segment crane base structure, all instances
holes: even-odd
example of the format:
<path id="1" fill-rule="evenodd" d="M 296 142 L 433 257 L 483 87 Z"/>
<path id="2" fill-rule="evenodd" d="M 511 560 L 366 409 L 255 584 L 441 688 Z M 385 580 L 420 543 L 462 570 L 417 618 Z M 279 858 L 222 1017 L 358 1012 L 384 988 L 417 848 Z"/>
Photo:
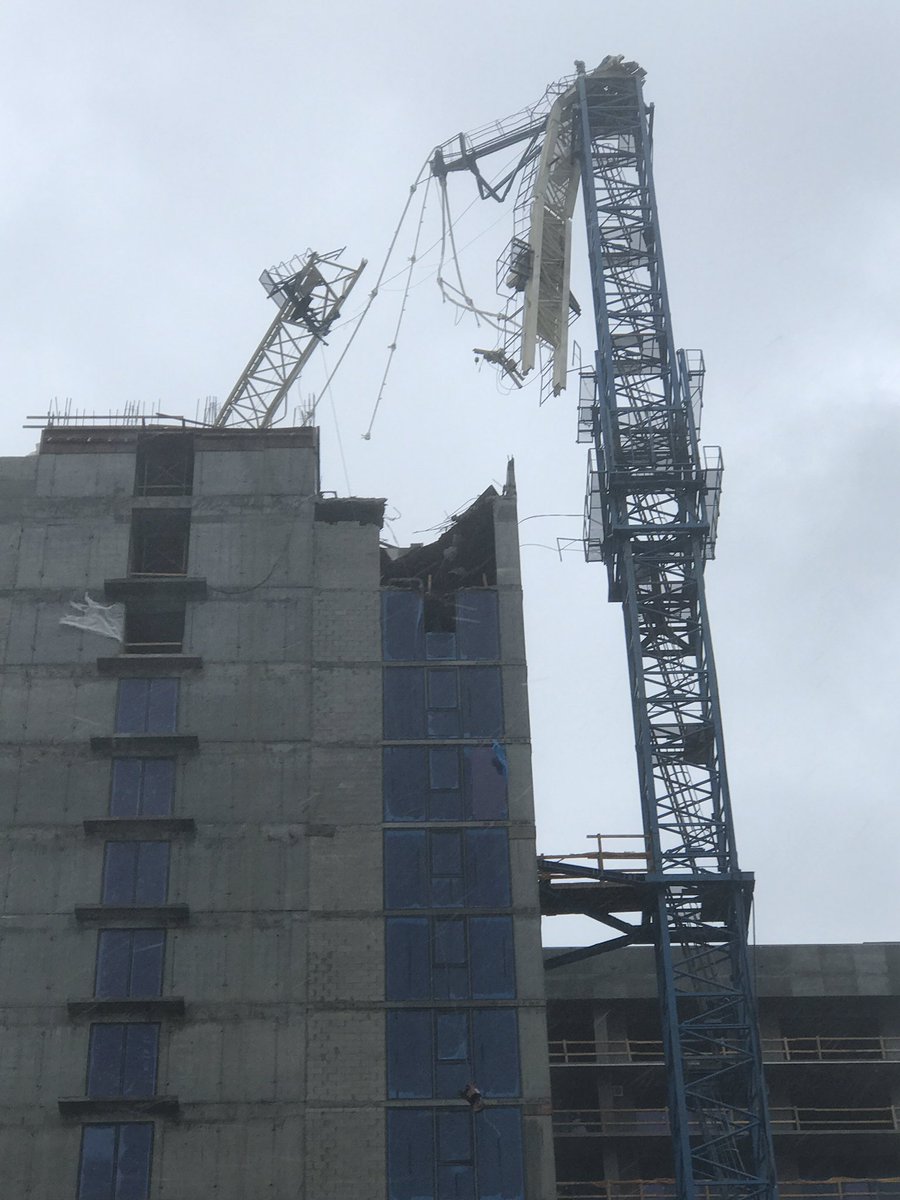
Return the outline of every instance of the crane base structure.
<path id="1" fill-rule="evenodd" d="M 654 946 L 667 1069 L 668 1099 L 678 1200 L 775 1200 L 777 1190 L 747 935 L 754 880 L 739 868 L 725 764 L 721 715 L 704 588 L 705 563 L 713 555 L 721 480 L 721 456 L 702 452 L 698 438 L 703 376 L 702 356 L 674 349 L 652 171 L 652 110 L 644 103 L 642 68 L 616 56 L 548 91 L 545 106 L 486 140 L 448 143 L 434 156 L 433 169 L 443 183 L 452 170 L 478 171 L 480 158 L 519 140 L 527 142 L 522 161 L 530 189 L 517 206 L 533 215 L 528 253 L 510 284 L 524 294 L 519 370 L 527 374 L 536 338 L 556 354 L 555 377 L 563 385 L 558 356 L 565 344 L 560 317 L 551 331 L 528 311 L 560 310 L 568 294 L 568 222 L 581 183 L 597 344 L 594 370 L 580 373 L 579 440 L 590 441 L 585 521 L 585 555 L 606 565 L 610 600 L 622 604 L 636 748 L 646 870 L 617 871 L 548 859 L 538 861 L 544 912 L 584 912 L 613 929 L 618 937 L 550 960 L 549 967 L 636 942 Z M 548 228 L 555 248 L 551 271 L 545 259 Z"/>

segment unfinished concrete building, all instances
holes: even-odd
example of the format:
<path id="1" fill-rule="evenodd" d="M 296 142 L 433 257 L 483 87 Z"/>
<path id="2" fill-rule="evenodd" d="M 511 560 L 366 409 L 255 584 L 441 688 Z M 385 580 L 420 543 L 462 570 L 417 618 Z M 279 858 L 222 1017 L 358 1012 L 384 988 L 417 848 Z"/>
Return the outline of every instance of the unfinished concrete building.
<path id="1" fill-rule="evenodd" d="M 856 945 L 764 945 L 755 950 L 763 1054 L 781 1200 L 898 1200 L 900 1196 L 900 943 Z M 558 1200 L 677 1200 L 666 1102 L 666 1085 L 654 963 L 650 948 L 632 948 L 546 971 Z M 546 950 L 548 964 L 561 950 Z M 711 1187 L 700 1192 L 704 1198 L 716 1195 Z"/>
<path id="2" fill-rule="evenodd" d="M 435 545 L 388 552 L 380 546 L 383 500 L 320 498 L 315 429 L 249 430 L 48 426 L 35 456 L 3 460 L 0 472 L 4 668 L 0 704 L 3 918 L 0 936 L 4 1046 L 0 1076 L 0 1177 L 15 1200 L 233 1200 L 447 1195 L 545 1198 L 553 1193 L 551 1130 L 514 484 L 486 492 Z"/>
<path id="3" fill-rule="evenodd" d="M 0 926 L 0 1181 L 15 1200 L 340 1200 L 349 1196 L 393 1200 L 675 1200 L 655 976 L 650 949 L 627 949 L 544 972 L 541 955 L 514 481 L 486 492 L 432 544 L 397 550 L 381 544 L 382 500 L 320 497 L 315 430 L 190 430 L 128 426 L 94 428 L 58 425 L 45 429 L 38 454 L 0 462 L 0 598 L 4 655 L 0 709 L 3 911 Z M 763 1044 L 782 1195 L 793 1200 L 900 1200 L 900 945 L 763 947 L 757 952 Z"/>

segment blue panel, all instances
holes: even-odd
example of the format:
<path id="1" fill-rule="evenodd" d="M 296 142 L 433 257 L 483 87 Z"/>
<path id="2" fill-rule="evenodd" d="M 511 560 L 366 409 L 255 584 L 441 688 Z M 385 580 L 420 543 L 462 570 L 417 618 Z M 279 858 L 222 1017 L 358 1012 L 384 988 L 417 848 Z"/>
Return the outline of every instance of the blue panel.
<path id="1" fill-rule="evenodd" d="M 503 734 L 503 720 L 501 676 L 499 667 L 472 667 L 459 670 L 459 678 L 462 719 L 462 736 L 495 739 Z"/>
<path id="2" fill-rule="evenodd" d="M 510 904 L 509 840 L 507 829 L 469 829 L 465 831 L 466 849 L 466 865 L 467 903 L 472 907 L 504 907 Z"/>
<path id="3" fill-rule="evenodd" d="M 456 634 L 452 632 L 434 631 L 425 634 L 426 652 L 426 659 L 431 660 L 455 660 L 457 656 L 457 641 Z"/>
<path id="4" fill-rule="evenodd" d="M 114 1190 L 114 1179 L 117 1132 L 118 1127 L 111 1125 L 88 1125 L 83 1128 L 78 1191 L 78 1200 L 115 1200 Z"/>
<path id="5" fill-rule="evenodd" d="M 436 748 L 428 750 L 429 772 L 429 780 L 431 789 L 437 791 L 459 789 L 460 783 L 459 754 L 457 748 L 452 747 L 446 748 Z"/>
<path id="6" fill-rule="evenodd" d="M 94 994 L 99 998 L 151 997 L 160 996 L 161 989 L 165 934 L 164 930 L 103 930 L 98 937 L 97 966 Z"/>
<path id="7" fill-rule="evenodd" d="M 429 907 L 426 835 L 424 831 L 407 830 L 399 831 L 386 831 L 384 838 L 384 873 L 385 905 L 387 909 L 420 908 Z"/>
<path id="8" fill-rule="evenodd" d="M 466 902 L 465 883 L 463 871 L 462 838 L 460 831 L 431 832 L 430 842 L 431 903 L 436 907 L 460 906 Z"/>
<path id="9" fill-rule="evenodd" d="M 159 905 L 166 903 L 168 880 L 169 857 L 170 845 L 164 842 L 142 842 L 133 844 L 138 850 L 133 903 L 140 905 Z"/>
<path id="10" fill-rule="evenodd" d="M 463 660 L 498 660 L 500 655 L 497 592 L 490 590 L 465 589 L 458 592 L 456 600 L 456 621 L 459 658 Z"/>
<path id="11" fill-rule="evenodd" d="M 386 999 L 391 1000 L 408 1000 L 429 999 L 431 994 L 430 973 L 430 932 L 428 918 L 387 918 L 386 924 Z"/>
<path id="12" fill-rule="evenodd" d="M 474 1168 L 471 1164 L 439 1163 L 437 1174 L 437 1190 L 436 1195 L 439 1200 L 477 1200 L 475 1188 L 475 1173 Z"/>
<path id="13" fill-rule="evenodd" d="M 437 1134 L 437 1173 L 439 1188 L 436 1195 L 440 1200 L 446 1198 L 471 1200 L 475 1196 L 474 1169 L 471 1120 L 470 1112 L 453 1112 L 441 1111 L 436 1114 Z"/>
<path id="14" fill-rule="evenodd" d="M 175 771 L 175 759 L 160 759 L 148 758 L 143 760 L 143 774 L 141 798 L 141 815 L 151 817 L 171 815 L 174 791 Z"/>
<path id="15" fill-rule="evenodd" d="M 428 1110 L 410 1109 L 394 1109 L 387 1112 L 388 1165 L 388 1200 L 434 1200 L 434 1137 L 432 1112 Z"/>
<path id="16" fill-rule="evenodd" d="M 121 1095 L 123 1058 L 126 1026 L 120 1023 L 115 1024 L 95 1024 L 91 1026 L 88 1058 L 87 1079 L 87 1096 L 94 1098 L 103 1098 Z"/>
<path id="17" fill-rule="evenodd" d="M 434 821 L 459 821 L 465 819 L 465 815 L 463 803 L 463 793 L 459 790 L 451 791 L 433 791 L 431 795 L 430 818 Z"/>
<path id="18" fill-rule="evenodd" d="M 480 747 L 465 747 L 464 752 L 466 790 L 469 814 L 473 820 L 502 820 L 508 817 L 507 792 L 507 779 L 492 748 Z"/>
<path id="19" fill-rule="evenodd" d="M 472 1128 L 472 1119 L 470 1111 L 459 1111 L 437 1110 L 437 1155 L 439 1163 L 471 1163 L 473 1159 Z"/>
<path id="20" fill-rule="evenodd" d="M 110 815 L 118 817 L 133 817 L 140 815 L 140 810 L 143 760 L 138 758 L 117 758 L 112 760 L 110 807 Z"/>
<path id="21" fill-rule="evenodd" d="M 128 842 L 108 842 L 105 848 L 104 868 L 102 894 L 102 903 L 109 905 L 126 906 L 134 903 L 134 889 L 137 869 L 138 843 Z"/>
<path id="22" fill-rule="evenodd" d="M 460 715 L 458 709 L 429 709 L 427 715 L 427 734 L 428 738 L 452 739 L 460 736 Z"/>
<path id="23" fill-rule="evenodd" d="M 485 1097 L 512 1097 L 520 1094 L 520 1084 L 517 1013 L 512 1009 L 472 1010 L 472 1040 L 473 1076 Z"/>
<path id="24" fill-rule="evenodd" d="M 472 964 L 472 998 L 477 999 L 499 999 L 514 998 L 516 993 L 512 918 L 503 916 L 473 917 L 469 919 L 469 935 Z"/>
<path id="25" fill-rule="evenodd" d="M 159 1029 L 157 1024 L 127 1024 L 122 1069 L 122 1095 L 129 1098 L 141 1098 L 155 1095 Z"/>
<path id="26" fill-rule="evenodd" d="M 468 1009 L 435 1012 L 436 1035 L 435 1040 L 435 1053 L 438 1061 L 467 1061 L 469 1056 L 468 1019 Z"/>
<path id="27" fill-rule="evenodd" d="M 146 1124 L 129 1123 L 119 1126 L 115 1200 L 146 1200 L 149 1195 L 150 1172 L 153 1138 L 153 1124 Z"/>
<path id="28" fill-rule="evenodd" d="M 469 1019 L 467 1009 L 450 1012 L 436 1012 L 435 1017 L 435 1093 L 438 1098 L 458 1098 L 472 1077 L 469 1048 Z"/>
<path id="29" fill-rule="evenodd" d="M 389 821 L 410 821 L 427 819 L 429 788 L 427 750 L 417 747 L 390 747 L 383 750 L 383 791 L 385 819 Z"/>
<path id="30" fill-rule="evenodd" d="M 383 670 L 383 708 L 384 737 L 389 740 L 421 740 L 425 735 L 425 692 L 424 669 L 394 667 Z"/>
<path id="31" fill-rule="evenodd" d="M 515 1108 L 492 1107 L 474 1116 L 479 1182 L 479 1200 L 524 1200 L 524 1177 L 521 1110 Z"/>
<path id="32" fill-rule="evenodd" d="M 149 683 L 147 733 L 166 734 L 175 732 L 177 720 L 177 707 L 179 684 L 178 679 L 151 679 Z"/>
<path id="33" fill-rule="evenodd" d="M 104 930 L 98 934 L 97 963 L 95 982 L 95 996 L 99 998 L 113 998 L 126 997 L 130 995 L 132 968 L 132 931 L 124 930 Z"/>
<path id="34" fill-rule="evenodd" d="M 421 595 L 417 591 L 395 590 L 388 589 L 382 592 L 382 642 L 384 659 L 390 661 L 417 661 L 424 658 L 423 604 Z"/>
<path id="35" fill-rule="evenodd" d="M 428 708 L 436 708 L 450 709 L 458 707 L 457 669 L 428 669 L 427 674 L 428 698 Z"/>
<path id="36" fill-rule="evenodd" d="M 132 969 L 129 995 L 136 997 L 155 997 L 161 994 L 165 936 L 165 930 L 137 930 L 132 932 Z"/>
<path id="37" fill-rule="evenodd" d="M 432 926 L 433 984 L 433 998 L 450 1000 L 469 998 L 469 978 L 465 918 L 436 918 Z"/>
<path id="38" fill-rule="evenodd" d="M 387 1049 L 388 1099 L 404 1099 L 431 1098 L 433 1094 L 432 1067 L 434 1055 L 431 1012 L 418 1010 L 396 1010 L 387 1012 Z"/>
<path id="39" fill-rule="evenodd" d="M 147 704 L 149 680 L 139 679 L 121 679 L 118 684 L 115 725 L 115 732 L 119 734 L 146 733 Z"/>

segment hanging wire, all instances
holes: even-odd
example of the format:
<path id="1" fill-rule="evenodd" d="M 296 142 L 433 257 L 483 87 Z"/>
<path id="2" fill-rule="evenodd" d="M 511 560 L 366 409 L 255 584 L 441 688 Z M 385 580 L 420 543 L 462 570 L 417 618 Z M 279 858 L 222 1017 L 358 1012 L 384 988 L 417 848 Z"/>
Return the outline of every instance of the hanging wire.
<path id="1" fill-rule="evenodd" d="M 353 494 L 346 461 L 338 416 L 332 389 L 330 385 L 334 372 L 333 370 L 327 380 L 321 394 L 328 394 L 329 401 L 332 414 L 339 453 L 348 496 Z M 327 367 L 327 362 L 325 358 L 324 348 L 320 348 L 323 359 L 323 364 Z M 315 414 L 315 403 L 313 409 L 313 418 Z"/>
<path id="2" fill-rule="evenodd" d="M 409 262 L 404 290 L 392 341 L 388 347 L 388 354 L 382 378 L 366 432 L 361 435 L 366 442 L 371 439 L 372 428 L 383 396 L 396 349 L 407 305 L 413 274 L 417 260 L 417 253 L 423 227 L 428 197 L 432 176 L 429 175 L 425 188 L 412 251 Z"/>
<path id="3" fill-rule="evenodd" d="M 358 317 L 349 337 L 342 350 L 334 367 L 328 376 L 323 387 L 323 392 L 327 389 L 346 356 L 362 324 L 377 296 L 405 220 L 415 193 L 430 165 L 430 159 L 426 159 L 414 182 L 410 187 L 408 196 L 373 288 L 369 295 L 368 300 Z"/>
<path id="4" fill-rule="evenodd" d="M 441 195 L 442 232 L 440 258 L 437 275 L 437 282 L 443 298 L 464 312 L 469 312 L 474 316 L 477 326 L 483 321 L 500 333 L 504 333 L 503 326 L 499 323 L 508 320 L 503 314 L 489 312 L 477 306 L 467 291 L 462 276 L 454 230 L 454 223 L 450 209 L 446 176 L 440 179 Z M 455 287 L 443 277 L 443 268 L 445 264 L 448 242 L 459 287 Z M 462 297 L 462 304 L 456 297 Z"/>

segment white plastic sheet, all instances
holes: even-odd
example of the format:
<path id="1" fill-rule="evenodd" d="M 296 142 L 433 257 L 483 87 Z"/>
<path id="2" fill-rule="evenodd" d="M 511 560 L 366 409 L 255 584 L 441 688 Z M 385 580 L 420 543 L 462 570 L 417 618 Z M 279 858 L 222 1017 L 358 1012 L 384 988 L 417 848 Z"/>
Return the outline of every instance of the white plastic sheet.
<path id="1" fill-rule="evenodd" d="M 124 638 L 124 605 L 120 604 L 104 605 L 97 603 L 85 592 L 84 603 L 71 601 L 70 606 L 74 611 L 63 616 L 60 620 L 60 624 L 95 633 L 122 642 Z"/>

